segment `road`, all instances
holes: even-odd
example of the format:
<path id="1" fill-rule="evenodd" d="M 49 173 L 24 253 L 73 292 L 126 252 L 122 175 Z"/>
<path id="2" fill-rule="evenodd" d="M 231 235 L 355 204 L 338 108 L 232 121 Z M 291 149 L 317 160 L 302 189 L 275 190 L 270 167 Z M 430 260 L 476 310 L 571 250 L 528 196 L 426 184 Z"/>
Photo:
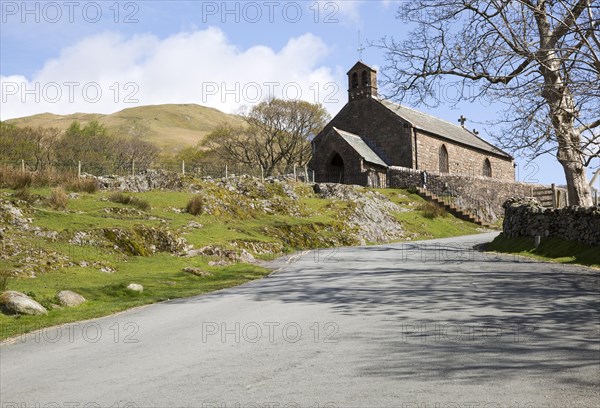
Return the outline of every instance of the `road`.
<path id="1" fill-rule="evenodd" d="M 493 233 L 458 238 L 309 252 L 278 262 L 279 270 L 268 278 L 208 295 L 166 302 L 87 322 L 44 330 L 0 347 L 0 395 L 2 408 L 56 407 L 203 407 L 210 408 L 305 407 L 401 407 L 405 408 L 510 407 L 600 407 L 599 274 L 591 269 L 536 262 L 515 257 L 484 254 L 472 249 L 475 244 L 492 240 Z"/>

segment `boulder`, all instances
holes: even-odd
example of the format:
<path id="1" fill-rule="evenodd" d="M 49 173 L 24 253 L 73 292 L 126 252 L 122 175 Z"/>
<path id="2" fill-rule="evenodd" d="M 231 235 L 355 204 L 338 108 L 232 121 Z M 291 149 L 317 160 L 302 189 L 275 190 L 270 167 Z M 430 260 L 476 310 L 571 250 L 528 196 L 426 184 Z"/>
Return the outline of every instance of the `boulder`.
<path id="1" fill-rule="evenodd" d="M 212 273 L 211 273 L 200 268 L 194 267 L 187 267 L 183 269 L 183 271 L 194 275 L 197 276 L 203 277 L 212 276 Z"/>
<path id="2" fill-rule="evenodd" d="M 11 315 L 17 314 L 30 315 L 43 315 L 47 314 L 47 310 L 37 302 L 25 294 L 15 291 L 5 291 L 0 296 L 0 308 L 3 313 Z"/>
<path id="3" fill-rule="evenodd" d="M 68 307 L 74 307 L 79 305 L 85 302 L 86 300 L 84 297 L 74 292 L 67 290 L 58 293 L 57 298 L 60 305 Z"/>
<path id="4" fill-rule="evenodd" d="M 134 283 L 130 283 L 126 288 L 127 290 L 135 292 L 143 292 L 143 286 L 139 284 Z"/>

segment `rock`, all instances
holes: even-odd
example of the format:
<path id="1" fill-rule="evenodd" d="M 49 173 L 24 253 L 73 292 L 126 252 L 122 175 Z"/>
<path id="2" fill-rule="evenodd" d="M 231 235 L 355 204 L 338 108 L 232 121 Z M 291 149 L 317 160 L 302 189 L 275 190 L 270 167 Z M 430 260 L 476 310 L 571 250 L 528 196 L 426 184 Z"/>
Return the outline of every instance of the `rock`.
<path id="1" fill-rule="evenodd" d="M 23 213 L 20 209 L 9 202 L 0 202 L 0 221 L 4 221 L 8 223 L 26 230 L 29 229 L 29 225 L 31 222 L 31 220 L 25 217 Z"/>
<path id="2" fill-rule="evenodd" d="M 191 221 L 190 221 L 187 225 L 188 228 L 192 228 L 197 229 L 203 228 L 203 224 L 197 223 L 199 222 Z"/>
<path id="3" fill-rule="evenodd" d="M 25 294 L 15 291 L 5 291 L 0 296 L 0 308 L 3 313 L 11 315 L 17 314 L 30 315 L 43 315 L 47 314 L 47 310 L 37 302 Z"/>
<path id="4" fill-rule="evenodd" d="M 127 290 L 135 292 L 143 292 L 143 286 L 139 284 L 134 283 L 130 283 L 126 288 Z"/>
<path id="5" fill-rule="evenodd" d="M 199 256 L 219 258 L 219 265 L 226 265 L 235 262 L 248 263 L 252 263 L 257 260 L 245 249 L 232 250 L 217 246 L 206 246 L 202 248 L 189 250 L 183 253 L 183 256 L 188 257 L 195 257 Z M 218 264 L 212 264 L 208 263 L 212 266 Z"/>
<path id="6" fill-rule="evenodd" d="M 74 307 L 79 305 L 85 302 L 86 300 L 84 297 L 72 291 L 66 290 L 67 291 L 62 291 L 57 294 L 57 298 L 60 305 L 68 307 Z"/>
<path id="7" fill-rule="evenodd" d="M 160 170 L 148 170 L 142 173 L 131 176 L 110 176 L 90 177 L 96 179 L 101 189 L 117 190 L 135 192 L 143 192 L 158 189 L 178 190 L 185 187 L 184 177 L 177 173 Z"/>
<path id="8" fill-rule="evenodd" d="M 349 209 L 340 215 L 350 229 L 356 230 L 355 237 L 358 242 L 375 242 L 382 243 L 403 237 L 404 233 L 401 225 L 391 214 L 406 211 L 391 201 L 385 196 L 377 192 L 367 191 L 360 187 L 349 185 L 326 183 L 320 183 L 313 186 L 314 192 L 323 198 L 350 202 Z"/>
<path id="9" fill-rule="evenodd" d="M 212 273 L 209 272 L 196 267 L 187 267 L 183 269 L 183 271 L 194 275 L 197 276 L 203 277 L 212 276 Z"/>

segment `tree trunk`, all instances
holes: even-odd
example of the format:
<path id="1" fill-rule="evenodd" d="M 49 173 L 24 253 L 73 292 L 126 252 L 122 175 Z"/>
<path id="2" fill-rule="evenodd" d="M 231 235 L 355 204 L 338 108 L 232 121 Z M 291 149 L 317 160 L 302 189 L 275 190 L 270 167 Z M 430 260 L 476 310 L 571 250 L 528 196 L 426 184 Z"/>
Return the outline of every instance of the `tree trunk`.
<path id="1" fill-rule="evenodd" d="M 559 160 L 564 170 L 566 181 L 567 181 L 569 205 L 575 205 L 589 207 L 593 205 L 593 202 L 585 172 L 585 167 L 577 162 L 568 160 Z"/>

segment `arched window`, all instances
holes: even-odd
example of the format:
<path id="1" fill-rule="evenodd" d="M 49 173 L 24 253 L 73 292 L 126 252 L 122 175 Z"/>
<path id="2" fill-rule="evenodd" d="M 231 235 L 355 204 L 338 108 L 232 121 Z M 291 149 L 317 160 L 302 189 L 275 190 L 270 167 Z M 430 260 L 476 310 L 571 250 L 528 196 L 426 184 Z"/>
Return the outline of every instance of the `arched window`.
<path id="1" fill-rule="evenodd" d="M 490 160 L 486 158 L 483 164 L 483 169 L 482 173 L 484 177 L 492 177 L 492 169 Z"/>
<path id="2" fill-rule="evenodd" d="M 358 75 L 356 72 L 352 74 L 351 81 L 351 87 L 354 89 L 358 88 L 359 84 L 358 79 Z"/>
<path id="3" fill-rule="evenodd" d="M 446 145 L 442 145 L 439 150 L 439 171 L 442 173 L 449 173 L 449 159 L 448 152 L 445 146 Z"/>
<path id="4" fill-rule="evenodd" d="M 366 70 L 364 70 L 363 72 L 362 70 L 361 78 L 362 86 L 364 87 L 369 86 L 369 81 L 368 74 Z"/>

